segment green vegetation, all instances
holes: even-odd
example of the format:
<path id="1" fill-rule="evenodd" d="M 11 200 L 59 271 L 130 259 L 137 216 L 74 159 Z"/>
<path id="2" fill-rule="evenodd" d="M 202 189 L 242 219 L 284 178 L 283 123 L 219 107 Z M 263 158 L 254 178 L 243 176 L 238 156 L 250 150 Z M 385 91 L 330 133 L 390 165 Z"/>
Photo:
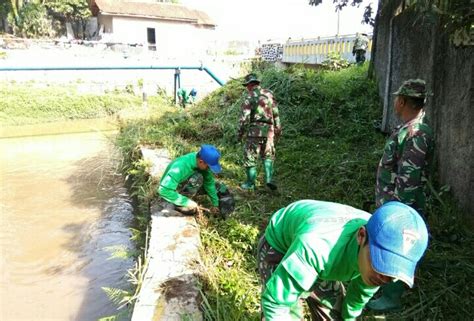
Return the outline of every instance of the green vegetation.
<path id="1" fill-rule="evenodd" d="M 261 76 L 262 86 L 272 89 L 279 104 L 284 134 L 277 144 L 276 177 L 280 192 L 271 192 L 262 185 L 262 167 L 259 171 L 260 183 L 255 193 L 238 192 L 237 186 L 245 180 L 242 165 L 242 147 L 236 140 L 238 115 L 244 89 L 238 80 L 232 81 L 189 110 L 163 110 L 149 119 L 126 122 L 117 141 L 125 154 L 125 170 L 133 183 L 132 190 L 139 203 L 138 216 L 145 232 L 148 219 L 148 204 L 153 199 L 156 183 L 145 176 L 146 164 L 139 160 L 137 145 L 165 146 L 173 157 L 198 149 L 201 143 L 213 143 L 221 152 L 224 171 L 219 178 L 233 190 L 236 198 L 236 210 L 229 219 L 223 220 L 213 217 L 200 218 L 203 268 L 202 283 L 203 309 L 205 320 L 259 320 L 259 281 L 256 269 L 255 252 L 258 239 L 272 213 L 294 201 L 307 198 L 339 202 L 361 208 L 364 202 L 373 200 L 376 169 L 386 137 L 376 130 L 375 126 L 382 115 L 375 83 L 366 78 L 366 67 L 349 67 L 339 71 L 317 71 L 298 67 L 282 70 L 267 68 L 258 71 Z M 468 277 L 474 273 L 472 244 L 473 236 L 465 231 L 454 205 L 446 199 L 446 195 L 433 194 L 430 204 L 430 223 L 433 240 L 419 272 L 416 288 L 405 296 L 406 309 L 402 314 L 392 315 L 392 319 L 439 320 L 460 320 L 474 312 L 469 300 L 472 294 Z M 207 197 L 198 200 L 208 206 Z"/>
<path id="2" fill-rule="evenodd" d="M 56 35 L 65 33 L 65 22 L 70 22 L 80 26 L 76 32 L 77 37 L 85 38 L 84 30 L 91 13 L 88 0 L 34 0 L 30 1 L 20 0 L 7 0 L 0 3 L 0 12 L 1 16 L 8 16 L 8 20 L 11 25 L 16 36 L 31 38 L 52 37 Z"/>
<path id="3" fill-rule="evenodd" d="M 21 125 L 77 119 L 85 119 L 100 118 L 115 115 L 121 111 L 126 110 L 140 110 L 142 105 L 142 98 L 119 90 L 101 95 L 91 94 L 82 94 L 78 93 L 76 87 L 72 85 L 58 86 L 51 86 L 47 85 L 41 88 L 39 84 L 31 83 L 0 83 L 0 125 Z M 148 104 L 151 108 L 161 104 L 164 98 L 157 96 L 149 98 Z"/>

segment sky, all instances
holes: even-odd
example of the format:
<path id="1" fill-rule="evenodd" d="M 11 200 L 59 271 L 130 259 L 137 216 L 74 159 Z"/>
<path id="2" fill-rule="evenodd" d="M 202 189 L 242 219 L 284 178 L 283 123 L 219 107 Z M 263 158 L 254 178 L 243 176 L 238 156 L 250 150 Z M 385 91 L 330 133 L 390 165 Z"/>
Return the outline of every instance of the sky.
<path id="1" fill-rule="evenodd" d="M 304 38 L 315 38 L 319 36 L 333 36 L 337 34 L 338 24 L 338 17 L 332 0 L 323 0 L 323 3 L 315 7 L 308 4 L 309 0 L 180 0 L 178 3 L 204 11 L 217 23 L 216 33 L 219 38 L 227 40 L 280 40 Z M 339 35 L 352 34 L 359 32 L 372 32 L 372 27 L 361 23 L 365 6 L 371 3 L 375 12 L 378 1 L 374 0 L 366 0 L 358 7 L 347 6 L 340 12 L 339 25 Z"/>

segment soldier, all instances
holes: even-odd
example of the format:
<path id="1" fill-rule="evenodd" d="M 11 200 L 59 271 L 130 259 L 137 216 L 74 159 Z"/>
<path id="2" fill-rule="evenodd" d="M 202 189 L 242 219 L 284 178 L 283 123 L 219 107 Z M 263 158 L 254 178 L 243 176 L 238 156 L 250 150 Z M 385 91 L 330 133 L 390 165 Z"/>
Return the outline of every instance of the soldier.
<path id="1" fill-rule="evenodd" d="M 369 41 L 368 37 L 366 33 L 360 33 L 362 34 L 356 33 L 356 38 L 354 42 L 352 53 L 356 56 L 356 62 L 359 66 L 360 65 L 364 63 L 366 59 L 365 57 L 366 51 L 368 47 Z"/>
<path id="2" fill-rule="evenodd" d="M 395 95 L 394 107 L 396 115 L 402 120 L 403 124 L 395 128 L 385 145 L 383 155 L 378 166 L 376 184 L 376 206 L 378 207 L 389 201 L 396 200 L 413 207 L 421 214 L 425 214 L 425 205 L 426 201 L 425 188 L 433 157 L 434 147 L 434 139 L 432 130 L 426 122 L 424 107 L 427 95 L 425 81 L 420 79 L 410 79 L 403 83 Z M 405 289 L 401 282 L 397 282 L 383 288 L 383 294 L 378 300 L 373 300 L 367 305 L 370 309 L 382 312 L 399 310 L 401 306 L 401 297 Z"/>
<path id="3" fill-rule="evenodd" d="M 414 282 L 414 271 L 428 244 L 428 235 L 426 225 L 418 213 L 409 206 L 395 201 L 386 203 L 372 214 L 342 204 L 310 200 L 301 200 L 277 211 L 272 217 L 258 246 L 257 259 L 262 285 L 261 303 L 264 320 L 302 320 L 300 299 L 305 297 L 313 320 L 355 320 L 361 313 L 364 306 L 381 285 L 397 279 L 412 287 Z M 350 282 L 346 294 L 342 281 Z M 327 283 L 334 285 L 328 289 Z"/>
<path id="4" fill-rule="evenodd" d="M 219 163 L 220 153 L 213 145 L 202 145 L 199 152 L 193 152 L 182 156 L 176 159 L 168 165 L 160 181 L 158 192 L 161 198 L 171 204 L 173 208 L 187 215 L 191 215 L 196 213 L 198 208 L 198 204 L 183 194 L 191 196 L 195 195 L 202 185 L 205 191 L 209 195 L 213 207 L 210 212 L 218 213 L 219 199 L 213 173 L 217 174 L 221 172 L 221 167 Z M 177 191 L 179 188 L 181 193 Z"/>
<path id="5" fill-rule="evenodd" d="M 276 102 L 271 91 L 261 88 L 260 81 L 255 74 L 251 73 L 245 77 L 243 84 L 247 89 L 247 95 L 244 102 L 241 107 L 241 113 L 239 125 L 238 136 L 239 142 L 246 134 L 246 141 L 244 151 L 244 165 L 246 169 L 247 179 L 245 183 L 241 184 L 241 188 L 245 190 L 253 190 L 255 187 L 257 159 L 259 156 L 263 161 L 266 185 L 273 190 L 277 189 L 276 184 L 272 181 L 275 153 L 274 140 L 279 138 L 282 131 L 279 117 L 279 113 Z"/>

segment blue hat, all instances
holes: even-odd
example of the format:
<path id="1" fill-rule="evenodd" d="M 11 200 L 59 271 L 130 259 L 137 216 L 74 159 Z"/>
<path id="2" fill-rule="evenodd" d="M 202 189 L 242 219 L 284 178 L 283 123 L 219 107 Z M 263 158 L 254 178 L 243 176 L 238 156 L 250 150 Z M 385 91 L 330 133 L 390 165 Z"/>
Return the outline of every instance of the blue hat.
<path id="1" fill-rule="evenodd" d="M 218 150 L 212 145 L 202 145 L 200 150 L 198 154 L 201 159 L 208 165 L 212 172 L 217 174 L 221 172 L 221 167 L 219 163 L 220 154 Z"/>
<path id="2" fill-rule="evenodd" d="M 368 222 L 366 227 L 369 237 L 369 242 L 372 267 L 378 273 L 401 280 L 410 287 L 413 287 L 415 269 L 418 262 L 424 254 L 428 244 L 428 233 L 426 225 L 421 216 L 412 208 L 402 203 L 395 201 L 391 201 L 386 203 L 377 209 Z"/>

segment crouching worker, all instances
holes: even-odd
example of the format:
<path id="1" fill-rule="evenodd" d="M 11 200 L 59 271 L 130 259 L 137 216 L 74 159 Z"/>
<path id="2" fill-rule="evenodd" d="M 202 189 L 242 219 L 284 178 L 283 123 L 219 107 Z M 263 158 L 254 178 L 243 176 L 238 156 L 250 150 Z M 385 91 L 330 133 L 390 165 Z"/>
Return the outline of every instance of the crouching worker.
<path id="1" fill-rule="evenodd" d="M 299 320 L 303 317 L 299 299 L 306 299 L 313 320 L 355 320 L 380 285 L 400 280 L 413 287 L 415 267 L 427 248 L 428 236 L 426 225 L 418 213 L 410 207 L 396 201 L 388 202 L 379 208 L 372 216 L 368 213 L 342 204 L 310 200 L 302 200 L 293 203 L 277 212 L 273 215 L 265 232 L 259 243 L 257 257 L 262 285 L 261 305 L 263 314 L 261 320 Z M 341 281 L 349 282 L 347 293 Z"/>
<path id="2" fill-rule="evenodd" d="M 186 215 L 192 215 L 198 212 L 198 204 L 190 198 L 196 195 L 202 187 L 209 197 L 212 204 L 211 212 L 215 214 L 219 213 L 219 199 L 213 174 L 217 174 L 221 172 L 221 167 L 219 163 L 220 153 L 213 145 L 202 145 L 198 152 L 194 152 L 181 156 L 170 163 L 166 169 L 160 181 L 158 192 L 161 198 L 168 202 L 172 208 Z"/>

